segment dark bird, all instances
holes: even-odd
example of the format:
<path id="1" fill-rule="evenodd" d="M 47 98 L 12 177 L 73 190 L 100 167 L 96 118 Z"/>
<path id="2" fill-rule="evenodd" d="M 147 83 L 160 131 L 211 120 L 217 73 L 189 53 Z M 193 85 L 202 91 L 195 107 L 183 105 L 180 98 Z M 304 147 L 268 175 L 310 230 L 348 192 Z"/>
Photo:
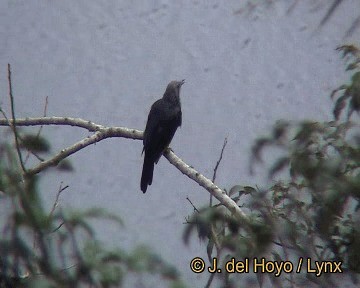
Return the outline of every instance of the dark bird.
<path id="1" fill-rule="evenodd" d="M 170 143 L 178 127 L 181 126 L 182 120 L 182 116 L 180 98 L 180 88 L 185 83 L 185 80 L 180 81 L 170 81 L 162 98 L 153 103 L 151 107 L 143 137 L 143 152 L 145 151 L 144 161 L 141 180 L 141 190 L 145 193 L 147 189 L 147 186 L 152 184 L 154 164 L 157 164 L 161 156 Z"/>

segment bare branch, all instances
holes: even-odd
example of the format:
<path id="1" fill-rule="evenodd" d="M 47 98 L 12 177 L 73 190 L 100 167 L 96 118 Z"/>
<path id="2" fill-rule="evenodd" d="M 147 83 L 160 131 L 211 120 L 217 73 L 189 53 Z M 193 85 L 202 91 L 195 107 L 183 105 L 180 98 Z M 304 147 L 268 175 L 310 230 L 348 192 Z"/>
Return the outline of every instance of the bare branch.
<path id="1" fill-rule="evenodd" d="M 139 130 L 122 127 L 107 127 L 85 120 L 79 118 L 59 117 L 43 117 L 41 118 L 34 118 L 16 119 L 15 121 L 12 119 L 0 119 L 0 126 L 8 126 L 15 122 L 17 126 L 59 125 L 63 125 L 74 126 L 86 129 L 91 132 L 95 132 L 93 135 L 78 142 L 69 147 L 62 150 L 56 155 L 54 157 L 39 164 L 35 167 L 27 171 L 26 175 L 33 175 L 38 173 L 51 166 L 55 166 L 62 160 L 80 150 L 90 145 L 105 139 L 113 137 L 119 137 L 139 140 L 143 139 L 143 132 Z M 164 152 L 164 156 L 176 167 L 184 174 L 195 181 L 207 190 L 234 214 L 239 220 L 244 221 L 248 220 L 247 216 L 233 200 L 222 190 L 209 179 L 204 176 L 188 165 L 184 162 L 172 152 L 168 149 Z"/>
<path id="2" fill-rule="evenodd" d="M 43 117 L 46 117 L 47 113 L 48 101 L 48 96 L 46 96 L 44 107 Z M 43 127 L 43 125 L 41 125 L 36 136 L 38 138 L 39 138 Z"/>
<path id="3" fill-rule="evenodd" d="M 216 164 L 214 170 L 213 176 L 212 178 L 212 182 L 215 182 L 217 170 L 222 159 L 224 150 L 227 144 L 227 138 L 225 138 L 224 142 L 220 155 L 219 159 Z M 212 205 L 212 193 L 210 196 L 210 208 Z"/>
<path id="4" fill-rule="evenodd" d="M 212 182 L 215 182 L 217 170 L 219 165 L 221 161 L 223 156 L 224 150 L 227 144 L 227 138 L 225 138 L 224 142 L 220 155 L 219 160 L 218 160 L 214 169 L 213 178 L 212 177 Z"/>
<path id="5" fill-rule="evenodd" d="M 180 170 L 184 174 L 196 182 L 203 187 L 208 191 L 216 198 L 226 207 L 227 207 L 234 216 L 239 220 L 248 222 L 248 217 L 241 209 L 226 193 L 226 192 L 221 189 L 217 186 L 209 179 L 181 160 L 176 154 L 170 150 L 172 149 L 165 149 L 164 155 L 169 161 L 172 164 Z"/>
<path id="6" fill-rule="evenodd" d="M 30 150 L 29 149 L 24 162 L 25 164 L 29 158 L 31 154 L 35 156 L 39 161 L 44 161 L 38 154 L 33 151 Z M 48 101 L 48 96 L 46 96 L 44 108 L 43 117 L 46 117 L 47 113 Z M 44 125 L 41 125 L 36 136 L 36 139 L 39 139 L 43 126 Z"/>
<path id="7" fill-rule="evenodd" d="M 69 185 L 67 185 L 64 187 L 62 187 L 62 181 L 61 183 L 56 196 L 55 201 L 51 210 L 49 214 L 50 217 L 52 217 L 58 205 L 60 195 L 63 191 L 69 187 Z"/>
<path id="8" fill-rule="evenodd" d="M 12 128 L 13 130 L 15 141 L 16 148 L 19 159 L 20 164 L 22 169 L 24 173 L 26 173 L 26 169 L 23 161 L 22 156 L 20 149 L 18 135 L 15 122 L 13 122 Z M 8 66 L 8 80 L 9 90 L 9 94 L 11 106 L 12 119 L 16 119 L 15 115 L 14 100 L 12 92 L 11 73 L 11 68 L 9 63 Z"/>
<path id="9" fill-rule="evenodd" d="M 194 211 L 199 213 L 199 211 L 196 207 L 192 202 L 189 197 L 186 197 L 186 198 L 188 201 L 192 206 L 194 210 Z"/>
<path id="10" fill-rule="evenodd" d="M 31 118 L 15 119 L 16 126 L 30 126 L 51 125 L 74 126 L 86 129 L 91 132 L 95 132 L 105 127 L 101 125 L 96 124 L 90 121 L 84 120 L 79 118 L 63 117 L 38 117 L 36 118 Z M 9 122 L 13 125 L 13 119 L 5 120 L 7 119 L 0 119 L 0 126 L 9 126 Z"/>
<path id="11" fill-rule="evenodd" d="M 104 128 L 97 132 L 91 136 L 80 141 L 74 144 L 73 145 L 62 150 L 56 155 L 52 158 L 43 162 L 42 162 L 35 167 L 27 171 L 26 175 L 32 175 L 36 174 L 45 169 L 51 166 L 56 166 L 60 161 L 82 149 L 92 144 L 99 142 L 104 139 L 114 137 L 120 137 L 136 139 L 138 138 L 141 139 L 143 133 L 134 129 L 131 130 L 126 128 L 114 128 L 108 127 L 110 128 Z"/>
<path id="12" fill-rule="evenodd" d="M 123 127 L 107 127 L 93 123 L 93 122 L 78 118 L 58 117 L 43 117 L 41 118 L 34 118 L 16 119 L 15 121 L 12 119 L 0 119 L 0 126 L 11 126 L 15 123 L 18 126 L 28 126 L 51 125 L 63 125 L 74 126 L 86 129 L 91 132 L 96 132 L 95 134 L 76 143 L 62 150 L 52 158 L 42 162 L 35 167 L 26 171 L 25 175 L 34 175 L 51 166 L 55 166 L 62 160 L 87 146 L 95 143 L 107 138 L 116 137 L 120 137 L 132 139 L 142 139 L 143 132 L 135 129 L 131 129 Z"/>

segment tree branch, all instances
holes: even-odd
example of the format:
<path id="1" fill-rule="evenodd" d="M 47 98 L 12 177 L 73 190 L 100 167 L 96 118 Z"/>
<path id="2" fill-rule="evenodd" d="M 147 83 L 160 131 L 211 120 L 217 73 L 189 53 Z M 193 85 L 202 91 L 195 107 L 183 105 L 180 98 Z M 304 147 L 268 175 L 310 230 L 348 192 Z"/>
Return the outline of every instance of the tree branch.
<path id="1" fill-rule="evenodd" d="M 107 127 L 100 125 L 96 124 L 90 121 L 84 120 L 79 118 L 63 117 L 38 117 L 36 118 L 30 118 L 16 119 L 15 123 L 17 127 L 18 126 L 30 126 L 51 125 L 74 126 L 86 129 L 91 132 L 95 132 L 101 129 Z M 9 126 L 9 122 L 13 125 L 13 119 L 0 119 L 0 126 Z"/>
<path id="2" fill-rule="evenodd" d="M 34 175 L 51 166 L 55 166 L 62 160 L 87 146 L 95 143 L 107 138 L 116 137 L 120 137 L 134 139 L 142 139 L 143 132 L 138 130 L 125 128 L 126 127 L 107 127 L 93 123 L 93 122 L 78 118 L 60 117 L 42 117 L 40 118 L 34 118 L 16 119 L 16 122 L 12 119 L 0 119 L 0 126 L 7 126 L 15 124 L 17 126 L 27 126 L 50 125 L 63 125 L 74 126 L 86 129 L 91 132 L 96 132 L 95 134 L 76 143 L 62 150 L 52 158 L 42 162 L 33 168 L 26 171 L 25 175 Z"/>
<path id="3" fill-rule="evenodd" d="M 22 169 L 24 173 L 26 173 L 26 169 L 23 161 L 19 143 L 18 135 L 15 122 L 14 121 L 12 127 L 13 131 L 15 140 L 16 149 L 18 154 L 19 161 Z M 8 77 L 9 93 L 11 108 L 12 119 L 16 119 L 15 115 L 14 100 L 12 91 L 11 72 L 11 67 L 9 63 L 8 66 Z"/>
<path id="4" fill-rule="evenodd" d="M 220 155 L 219 159 L 216 164 L 215 166 L 213 175 L 212 180 L 213 184 L 215 182 L 217 170 L 221 161 L 223 156 L 224 150 L 227 144 L 227 136 L 224 141 L 224 142 Z M 210 196 L 210 202 L 209 206 L 211 207 L 213 206 L 212 203 L 212 193 Z"/>
<path id="5" fill-rule="evenodd" d="M 184 174 L 196 182 L 203 187 L 222 203 L 226 207 L 228 208 L 233 215 L 235 215 L 238 220 L 248 222 L 248 217 L 234 201 L 227 195 L 225 191 L 221 189 L 210 180 L 190 166 L 184 162 L 173 152 L 169 149 L 165 149 L 164 155 L 169 161 L 172 164 L 180 170 Z"/>
<path id="6" fill-rule="evenodd" d="M 52 158 L 42 162 L 33 168 L 27 170 L 26 175 L 33 175 L 42 171 L 51 166 L 56 166 L 60 161 L 82 149 L 90 145 L 105 139 L 113 137 L 119 137 L 137 140 L 143 139 L 143 132 L 139 130 L 122 127 L 108 127 L 78 118 L 62 117 L 41 117 L 39 118 L 34 118 L 16 119 L 16 122 L 12 119 L 0 119 L 0 126 L 8 126 L 14 124 L 18 126 L 59 125 L 63 125 L 79 127 L 95 133 L 91 136 L 81 140 L 73 145 L 62 150 Z M 196 182 L 207 190 L 235 215 L 240 221 L 248 221 L 248 217 L 234 201 L 222 190 L 209 179 L 204 176 L 184 162 L 169 149 L 164 152 L 164 156 L 176 167 L 184 174 Z"/>

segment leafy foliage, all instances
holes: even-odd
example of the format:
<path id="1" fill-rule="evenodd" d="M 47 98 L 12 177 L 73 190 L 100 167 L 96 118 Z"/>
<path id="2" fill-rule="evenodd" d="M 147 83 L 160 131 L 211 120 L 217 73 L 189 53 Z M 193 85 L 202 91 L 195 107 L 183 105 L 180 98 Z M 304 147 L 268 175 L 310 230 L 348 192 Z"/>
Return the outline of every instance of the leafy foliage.
<path id="1" fill-rule="evenodd" d="M 0 287 L 85 287 L 120 287 L 129 272 L 140 274 L 149 274 L 158 275 L 168 282 L 170 287 L 183 287 L 176 269 L 165 262 L 145 247 L 139 247 L 130 252 L 120 249 L 109 250 L 98 241 L 90 221 L 92 219 L 101 219 L 101 221 L 115 221 L 121 227 L 122 221 L 119 217 L 97 208 L 90 209 L 83 211 L 73 211 L 66 209 L 57 209 L 57 199 L 52 210 L 47 212 L 43 206 L 38 187 L 41 176 L 32 176 L 24 175 L 20 165 L 16 145 L 11 145 L 6 141 L 0 143 L 0 195 L 2 204 L 8 203 L 9 208 L 3 221 L 2 234 L 0 242 Z M 38 135 L 19 135 L 23 144 L 20 148 L 26 151 L 46 152 L 50 150 L 50 146 L 47 141 Z"/>
<path id="2" fill-rule="evenodd" d="M 306 121 L 295 123 L 280 120 L 275 126 L 269 136 L 259 138 L 253 145 L 251 160 L 251 169 L 255 164 L 262 163 L 262 154 L 273 148 L 282 151 L 282 155 L 274 161 L 268 175 L 275 183 L 265 190 L 239 185 L 233 186 L 227 194 L 251 217 L 249 223 L 240 223 L 220 204 L 196 211 L 188 220 L 188 226 L 184 235 L 185 242 L 196 228 L 200 238 L 207 242 L 207 250 L 210 263 L 213 257 L 221 257 L 222 269 L 228 259 L 234 258 L 239 260 L 265 257 L 267 261 L 296 261 L 300 257 L 309 258 L 313 261 L 341 261 L 342 270 L 352 277 L 354 283 L 357 283 L 357 275 L 360 271 L 360 213 L 360 135 L 359 123 L 350 121 L 351 112 L 346 122 L 333 121 L 326 122 Z M 326 274 L 319 278 L 307 273 L 304 268 L 300 273 L 284 273 L 278 278 L 270 273 L 256 276 L 261 287 L 266 276 L 275 287 L 301 286 L 310 285 L 323 287 L 338 286 L 337 275 Z M 343 99 L 335 103 L 334 116 L 337 121 L 347 99 L 350 110 L 359 111 L 358 100 L 360 93 L 360 72 L 355 70 L 350 85 L 346 86 Z M 352 64 L 351 69 L 359 69 L 359 50 L 353 46 L 343 46 L 338 49 L 357 58 Z M 239 277 L 232 274 L 223 274 L 224 287 L 235 287 L 235 281 L 244 280 L 244 276 Z"/>
<path id="3" fill-rule="evenodd" d="M 22 141 L 21 145 L 24 149 L 25 148 L 30 151 L 39 152 L 49 152 L 50 148 L 48 141 L 39 135 L 25 134 L 27 135 L 22 136 Z"/>
<path id="4" fill-rule="evenodd" d="M 343 58 L 346 58 L 350 62 L 345 70 L 356 70 L 352 77 L 350 85 L 342 85 L 336 89 L 332 92 L 331 97 L 332 99 L 339 91 L 343 91 L 343 93 L 337 100 L 333 112 L 335 119 L 338 120 L 342 111 L 345 107 L 348 101 L 348 113 L 347 120 L 349 120 L 353 112 L 356 111 L 359 113 L 360 109 L 360 50 L 356 47 L 352 45 L 343 45 L 345 46 L 338 47 L 337 50 L 343 52 Z"/>

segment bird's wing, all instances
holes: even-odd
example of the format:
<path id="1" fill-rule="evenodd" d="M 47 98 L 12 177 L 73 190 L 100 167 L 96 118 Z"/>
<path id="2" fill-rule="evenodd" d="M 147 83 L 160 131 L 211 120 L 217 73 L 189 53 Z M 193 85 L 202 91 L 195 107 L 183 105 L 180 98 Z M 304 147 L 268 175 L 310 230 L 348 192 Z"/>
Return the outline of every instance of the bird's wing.
<path id="1" fill-rule="evenodd" d="M 148 155 L 152 155 L 154 162 L 157 162 L 164 150 L 170 143 L 175 133 L 177 128 L 181 125 L 181 110 L 174 111 L 170 114 L 166 103 L 161 102 L 161 98 L 153 104 L 149 114 L 147 123 L 144 134 L 144 141 L 143 139 L 145 153 Z"/>

